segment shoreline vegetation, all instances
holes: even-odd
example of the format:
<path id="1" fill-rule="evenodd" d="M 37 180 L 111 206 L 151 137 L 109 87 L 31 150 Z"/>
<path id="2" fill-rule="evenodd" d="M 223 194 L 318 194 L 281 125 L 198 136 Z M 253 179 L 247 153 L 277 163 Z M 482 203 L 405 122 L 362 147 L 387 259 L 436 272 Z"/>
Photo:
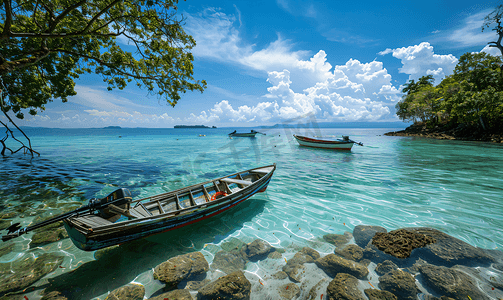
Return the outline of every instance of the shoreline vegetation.
<path id="1" fill-rule="evenodd" d="M 404 130 L 384 134 L 390 136 L 418 136 L 439 139 L 462 140 L 502 143 L 503 139 L 503 74 L 502 70 L 503 62 L 501 56 L 493 56 L 482 52 L 480 53 L 466 53 L 460 57 L 452 75 L 446 76 L 438 85 L 434 85 L 436 79 L 431 75 L 423 76 L 416 81 L 412 80 L 405 84 L 402 90 L 403 94 L 402 99 L 395 106 L 397 116 L 403 121 L 408 122 L 412 120 L 413 124 Z"/>
<path id="2" fill-rule="evenodd" d="M 419 122 L 410 126 L 403 130 L 385 133 L 384 135 L 389 136 L 421 137 L 427 138 L 438 139 L 474 141 L 488 142 L 499 143 L 503 143 L 503 132 L 495 132 L 497 131 L 490 132 L 484 131 L 476 127 L 471 127 L 465 124 L 437 124 L 433 126 L 423 122 Z"/>

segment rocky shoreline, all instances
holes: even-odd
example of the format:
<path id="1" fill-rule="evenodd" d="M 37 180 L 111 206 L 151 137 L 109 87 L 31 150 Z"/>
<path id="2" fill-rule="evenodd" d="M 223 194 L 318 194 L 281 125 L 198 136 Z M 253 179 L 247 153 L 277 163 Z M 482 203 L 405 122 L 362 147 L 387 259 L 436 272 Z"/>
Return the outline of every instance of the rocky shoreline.
<path id="1" fill-rule="evenodd" d="M 386 136 L 413 136 L 438 139 L 440 139 L 474 141 L 478 141 L 499 143 L 503 143 L 503 132 L 487 132 L 477 129 L 471 128 L 464 124 L 459 124 L 455 125 L 449 124 L 441 124 L 431 127 L 423 123 L 415 123 L 404 130 L 385 133 Z"/>
<path id="2" fill-rule="evenodd" d="M 330 253 L 321 253 L 310 247 L 298 247 L 276 248 L 261 239 L 257 239 L 247 244 L 234 237 L 219 247 L 215 245 L 205 246 L 205 252 L 215 253 L 210 264 L 200 250 L 172 257 L 158 265 L 151 272 L 149 281 L 159 282 L 163 288 L 147 295 L 145 287 L 136 281 L 111 291 L 106 299 L 136 300 L 149 299 L 159 300 L 168 299 L 204 300 L 209 299 L 286 299 L 297 299 L 322 300 L 327 299 L 368 300 L 401 299 L 411 300 L 422 299 L 459 299 L 486 300 L 503 298 L 503 252 L 478 248 L 435 229 L 429 228 L 403 228 L 388 232 L 384 227 L 359 225 L 352 231 L 341 234 L 328 234 L 316 241 L 321 248 L 328 243 L 334 250 Z M 11 263 L 16 272 L 9 275 L 7 269 L 1 268 L 3 281 L 0 287 L 1 299 L 23 299 L 23 292 L 43 276 L 53 271 L 61 264 L 62 258 L 48 254 L 39 256 L 35 261 L 25 260 Z M 43 300 L 68 300 L 63 291 L 46 290 L 43 294 Z M 120 255 L 120 245 L 111 248 L 97 251 L 96 256 Z"/>

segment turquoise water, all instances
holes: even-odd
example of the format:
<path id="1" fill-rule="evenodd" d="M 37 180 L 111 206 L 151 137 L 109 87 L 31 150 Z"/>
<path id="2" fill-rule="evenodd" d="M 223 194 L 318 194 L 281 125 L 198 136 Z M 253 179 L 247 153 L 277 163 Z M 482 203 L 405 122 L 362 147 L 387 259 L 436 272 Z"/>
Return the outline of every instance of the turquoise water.
<path id="1" fill-rule="evenodd" d="M 57 290 L 71 290 L 75 299 L 104 299 L 107 292 L 132 281 L 144 284 L 149 294 L 163 287 L 151 278 L 152 268 L 174 255 L 201 250 L 210 263 L 219 246 L 233 238 L 249 242 L 259 237 L 277 248 L 306 245 L 326 254 L 334 249 L 318 241 L 324 234 L 351 231 L 358 224 L 383 226 L 389 230 L 413 226 L 426 226 L 438 229 L 473 245 L 488 249 L 503 249 L 503 145 L 498 144 L 383 136 L 385 132 L 397 130 L 392 128 L 372 129 L 351 129 L 345 128 L 311 129 L 278 129 L 258 130 L 265 133 L 254 138 L 227 138 L 228 129 L 27 129 L 34 148 L 42 154 L 32 159 L 28 156 L 18 155 L 0 158 L 0 213 L 16 212 L 18 216 L 13 220 L 26 226 L 38 216 L 58 215 L 64 208 L 84 204 L 90 198 L 104 196 L 119 187 L 129 188 L 135 198 L 161 193 L 245 169 L 276 163 L 277 169 L 266 193 L 258 194 L 231 211 L 214 219 L 199 223 L 173 233 L 159 235 L 128 246 L 117 255 L 94 258 L 96 253 L 79 251 L 68 239 L 40 247 L 29 247 L 31 233 L 14 240 L 14 251 L 0 257 L 0 262 L 8 262 L 28 256 L 55 252 L 65 256 L 62 266 L 35 284 L 39 288 L 27 294 L 30 300 L 39 299 L 42 289 L 50 286 Z M 363 147 L 355 145 L 351 151 L 338 151 L 300 147 L 293 138 L 292 133 L 310 136 L 339 137 L 343 134 L 363 143 Z M 260 276 L 260 264 L 247 270 Z"/>

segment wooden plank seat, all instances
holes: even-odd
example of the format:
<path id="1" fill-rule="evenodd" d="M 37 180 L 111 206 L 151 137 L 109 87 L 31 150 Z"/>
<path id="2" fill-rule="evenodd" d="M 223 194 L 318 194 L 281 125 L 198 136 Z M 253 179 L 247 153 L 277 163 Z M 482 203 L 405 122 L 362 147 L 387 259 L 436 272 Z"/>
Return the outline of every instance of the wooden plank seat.
<path id="1" fill-rule="evenodd" d="M 255 170 L 251 170 L 248 172 L 253 173 L 264 174 L 264 175 L 269 173 L 272 170 L 270 169 L 257 169 Z"/>
<path id="2" fill-rule="evenodd" d="M 133 208 L 129 210 L 129 214 L 136 218 L 143 218 L 152 216 L 152 215 L 145 207 L 141 202 L 137 202 L 139 203 Z"/>
<path id="3" fill-rule="evenodd" d="M 229 178 L 223 178 L 219 180 L 227 183 L 234 183 L 239 184 L 244 186 L 248 186 L 252 184 L 252 182 L 244 180 L 235 179 Z"/>
<path id="4" fill-rule="evenodd" d="M 94 215 L 86 215 L 73 219 L 73 220 L 86 226 L 90 228 L 95 228 L 101 226 L 113 224 L 113 223 L 101 217 Z"/>

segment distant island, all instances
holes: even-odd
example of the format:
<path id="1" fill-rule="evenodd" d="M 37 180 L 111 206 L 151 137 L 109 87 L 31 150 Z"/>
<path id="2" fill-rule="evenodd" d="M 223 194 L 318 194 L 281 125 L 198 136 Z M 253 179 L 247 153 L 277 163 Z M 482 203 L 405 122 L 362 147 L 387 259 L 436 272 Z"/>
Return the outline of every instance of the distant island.
<path id="1" fill-rule="evenodd" d="M 216 126 L 208 127 L 210 126 L 200 125 L 175 125 L 174 128 L 217 128 Z"/>
<path id="2" fill-rule="evenodd" d="M 103 127 L 103 129 L 121 129 L 121 127 L 119 126 L 106 126 L 108 127 Z"/>

